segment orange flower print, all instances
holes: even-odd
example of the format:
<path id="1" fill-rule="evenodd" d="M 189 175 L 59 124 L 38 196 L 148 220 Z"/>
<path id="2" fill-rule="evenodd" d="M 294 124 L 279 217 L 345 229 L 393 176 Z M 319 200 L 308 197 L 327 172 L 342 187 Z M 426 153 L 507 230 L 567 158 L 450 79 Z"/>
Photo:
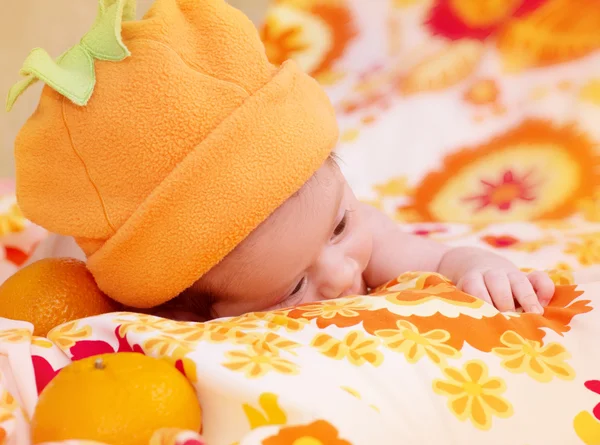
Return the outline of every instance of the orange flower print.
<path id="1" fill-rule="evenodd" d="M 526 16 L 508 22 L 498 34 L 496 44 L 501 54 L 505 69 L 513 72 L 524 68 L 549 66 L 554 64 L 568 62 L 588 55 L 600 48 L 600 30 L 597 25 L 600 21 L 600 4 L 593 0 L 549 0 L 544 2 L 536 9 Z"/>
<path id="2" fill-rule="evenodd" d="M 271 6 L 263 27 L 261 31 L 261 38 L 265 46 L 267 56 L 273 64 L 279 65 L 289 59 L 294 59 L 301 67 L 305 71 L 318 79 L 321 74 L 330 80 L 332 76 L 327 74 L 332 68 L 335 61 L 341 57 L 356 34 L 353 18 L 348 8 L 343 4 L 335 4 L 316 1 L 308 1 L 301 4 L 291 1 L 283 0 Z"/>
<path id="3" fill-rule="evenodd" d="M 494 80 L 490 79 L 482 79 L 473 83 L 464 94 L 464 99 L 469 103 L 475 105 L 483 105 L 495 103 L 499 96 L 499 90 Z"/>
<path id="4" fill-rule="evenodd" d="M 488 206 L 493 206 L 502 211 L 509 211 L 514 202 L 519 200 L 528 201 L 536 200 L 533 192 L 536 186 L 527 180 L 533 175 L 531 171 L 527 172 L 519 178 L 510 169 L 502 173 L 501 178 L 496 181 L 484 179 L 479 179 L 482 186 L 482 193 L 462 198 L 466 202 L 472 202 L 476 203 L 475 211 L 479 211 Z"/>
<path id="5" fill-rule="evenodd" d="M 456 368 L 448 367 L 443 370 L 446 379 L 436 379 L 433 383 L 433 389 L 436 394 L 442 395 L 448 398 L 448 406 L 451 412 L 461 421 L 470 420 L 475 427 L 482 430 L 489 430 L 492 425 L 492 417 L 507 418 L 513 416 L 513 407 L 502 395 L 506 389 L 505 383 L 502 379 L 488 376 L 488 367 L 483 361 L 473 360 L 466 363 L 462 370 Z"/>
<path id="6" fill-rule="evenodd" d="M 476 224 L 563 218 L 572 214 L 577 210 L 577 203 L 580 199 L 593 195 L 597 175 L 595 171 L 596 157 L 593 141 L 572 125 L 558 126 L 546 120 L 526 120 L 516 127 L 478 146 L 462 149 L 444 159 L 442 170 L 428 174 L 416 188 L 413 196 L 412 209 L 420 215 L 422 221 L 457 222 Z"/>
<path id="7" fill-rule="evenodd" d="M 596 24 L 600 22 L 600 7 L 595 1 L 585 0 L 436 0 L 426 21 L 426 26 L 433 34 L 453 41 L 466 39 L 482 41 L 494 39 L 506 69 L 513 71 L 524 68 L 543 66 L 570 61 L 587 55 L 600 47 L 599 31 Z"/>
<path id="8" fill-rule="evenodd" d="M 339 432 L 335 427 L 325 420 L 318 420 L 306 425 L 285 427 L 280 429 L 279 433 L 275 436 L 268 437 L 262 441 L 262 445 L 352 445 L 351 443 L 339 437 Z"/>
<path id="9" fill-rule="evenodd" d="M 514 237 L 510 235 L 502 235 L 498 236 L 490 235 L 482 237 L 482 241 L 494 248 L 505 248 L 510 247 L 520 242 L 519 239 Z"/>

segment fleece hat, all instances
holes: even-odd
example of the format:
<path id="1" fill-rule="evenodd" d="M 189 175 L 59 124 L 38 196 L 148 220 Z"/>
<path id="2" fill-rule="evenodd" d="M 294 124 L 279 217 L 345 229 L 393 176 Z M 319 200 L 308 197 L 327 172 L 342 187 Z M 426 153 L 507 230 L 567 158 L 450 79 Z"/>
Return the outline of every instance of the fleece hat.
<path id="1" fill-rule="evenodd" d="M 127 306 L 147 308 L 159 305 L 180 294 L 225 257 L 291 195 L 297 191 L 323 163 L 337 141 L 337 127 L 333 108 L 321 87 L 290 60 L 278 68 L 269 63 L 254 25 L 239 11 L 220 0 L 157 0 L 142 20 L 133 20 L 134 4 L 126 0 L 101 0 L 97 19 L 89 33 L 55 61 L 42 49 L 32 50 L 21 71 L 26 77 L 9 91 L 8 108 L 31 83 L 40 79 L 46 84 L 37 108 L 16 137 L 15 153 L 18 202 L 27 218 L 53 232 L 74 237 L 88 257 L 88 267 L 103 292 Z"/>

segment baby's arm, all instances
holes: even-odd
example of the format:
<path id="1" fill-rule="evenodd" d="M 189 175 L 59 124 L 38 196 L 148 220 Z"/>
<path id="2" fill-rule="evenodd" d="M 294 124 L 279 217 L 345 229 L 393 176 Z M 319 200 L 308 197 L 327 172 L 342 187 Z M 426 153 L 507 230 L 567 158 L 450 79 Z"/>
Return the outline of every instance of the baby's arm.
<path id="1" fill-rule="evenodd" d="M 516 299 L 526 311 L 543 313 L 542 306 L 547 305 L 554 293 L 554 284 L 544 272 L 535 272 L 529 275 L 522 272 L 511 262 L 500 256 L 482 249 L 467 247 L 452 248 L 432 240 L 403 232 L 396 223 L 381 212 L 365 204 L 364 211 L 371 220 L 370 224 L 373 229 L 373 251 L 371 260 L 364 274 L 367 285 L 371 288 L 377 287 L 407 271 L 430 271 L 437 272 L 449 278 L 463 291 L 493 304 L 501 311 L 513 311 Z"/>

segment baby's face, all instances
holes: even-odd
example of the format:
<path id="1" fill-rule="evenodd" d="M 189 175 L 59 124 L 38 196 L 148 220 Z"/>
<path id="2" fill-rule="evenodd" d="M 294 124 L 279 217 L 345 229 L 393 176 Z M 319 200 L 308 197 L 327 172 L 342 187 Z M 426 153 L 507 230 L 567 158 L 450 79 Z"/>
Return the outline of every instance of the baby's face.
<path id="1" fill-rule="evenodd" d="M 299 192 L 288 200 L 229 255 L 200 280 L 196 287 L 212 294 L 211 310 L 213 317 L 234 316 L 249 312 L 270 310 L 354 294 L 365 293 L 366 287 L 362 275 L 370 259 L 372 246 L 372 233 L 365 214 L 335 162 L 328 160 Z"/>

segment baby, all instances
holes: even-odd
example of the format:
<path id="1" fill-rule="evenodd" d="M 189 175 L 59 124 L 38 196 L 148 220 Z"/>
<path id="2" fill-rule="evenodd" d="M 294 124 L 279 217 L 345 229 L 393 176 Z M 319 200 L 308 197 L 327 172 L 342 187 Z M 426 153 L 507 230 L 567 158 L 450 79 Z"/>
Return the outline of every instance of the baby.
<path id="1" fill-rule="evenodd" d="M 540 271 L 527 276 L 502 257 L 474 248 L 453 248 L 405 233 L 382 213 L 358 201 L 331 156 L 338 134 L 333 107 L 318 84 L 289 61 L 277 68 L 269 63 L 253 23 L 223 0 L 157 0 L 143 20 L 135 20 L 132 0 L 100 0 L 99 18 L 90 33 L 54 63 L 42 49 L 34 50 L 21 71 L 29 76 L 14 86 L 9 93 L 9 108 L 35 79 L 46 82 L 38 108 L 21 130 L 15 145 L 18 201 L 26 216 L 49 231 L 74 238 L 87 257 L 88 266 L 102 291 L 130 308 L 148 309 L 173 318 L 200 319 L 231 316 L 364 293 L 408 271 L 436 271 L 456 282 L 460 289 L 505 311 L 515 310 L 516 302 L 526 311 L 541 313 L 555 291 L 550 277 Z"/>
<path id="2" fill-rule="evenodd" d="M 527 312 L 541 313 L 553 296 L 554 284 L 547 274 L 539 271 L 526 275 L 505 258 L 481 249 L 465 247 L 452 248 L 431 240 L 403 232 L 398 225 L 380 211 L 357 200 L 333 158 L 331 156 L 307 183 L 278 209 L 230 254 L 178 298 L 157 313 L 171 318 L 202 320 L 281 308 L 357 294 L 364 294 L 407 271 L 433 271 L 449 277 L 462 291 L 495 305 L 500 311 L 515 311 L 515 301 Z"/>

